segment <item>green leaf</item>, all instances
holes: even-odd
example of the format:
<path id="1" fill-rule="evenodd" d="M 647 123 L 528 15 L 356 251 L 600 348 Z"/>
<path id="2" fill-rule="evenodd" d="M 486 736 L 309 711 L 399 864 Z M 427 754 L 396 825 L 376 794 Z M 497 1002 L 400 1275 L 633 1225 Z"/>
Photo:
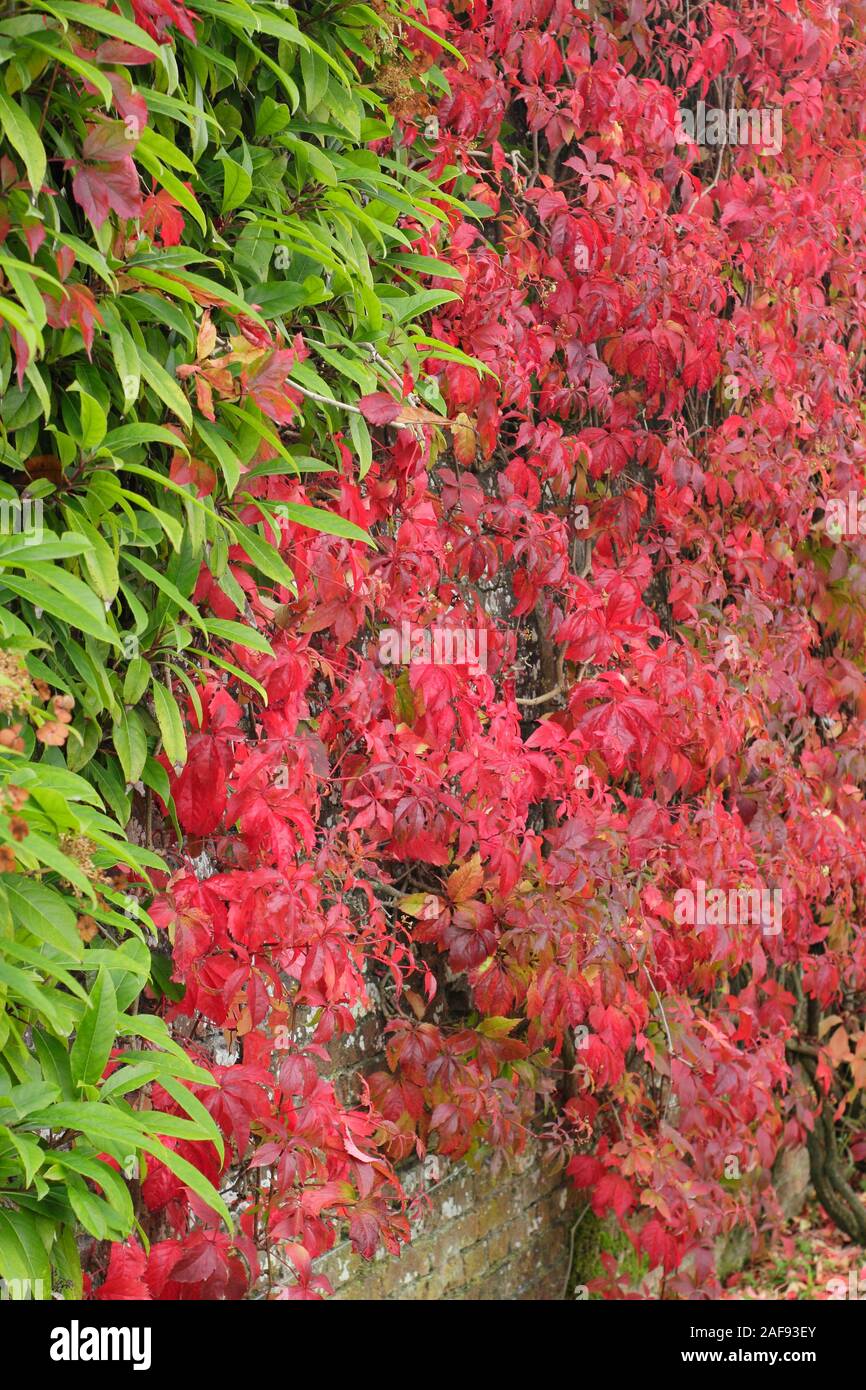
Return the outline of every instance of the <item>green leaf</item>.
<path id="1" fill-rule="evenodd" d="M 175 700 L 170 690 L 154 678 L 152 685 L 152 690 L 155 711 L 165 752 L 172 764 L 177 766 L 186 763 L 187 748 L 182 719 Z"/>
<path id="2" fill-rule="evenodd" d="M 138 353 L 141 375 L 171 412 L 177 416 L 188 430 L 192 428 L 192 414 L 189 402 L 178 384 L 150 354 L 139 347 Z"/>
<path id="3" fill-rule="evenodd" d="M 10 1297 L 32 1298 L 40 1291 L 43 1298 L 50 1298 L 51 1278 L 50 1263 L 37 1218 L 28 1212 L 0 1208 L 0 1276 L 5 1281 Z"/>
<path id="4" fill-rule="evenodd" d="M 217 1151 L 221 1162 L 224 1158 L 224 1144 L 219 1128 L 210 1113 L 198 1098 L 179 1080 L 165 1074 L 159 1083 L 185 1111 L 203 1135 L 210 1139 Z"/>
<path id="5" fill-rule="evenodd" d="M 178 445 L 178 436 L 166 427 L 152 424 L 143 424 L 135 423 L 110 431 L 103 440 L 103 451 L 122 454 L 128 450 L 139 448 L 142 444 L 161 443 L 175 449 Z"/>
<path id="6" fill-rule="evenodd" d="M 200 416 L 196 416 L 195 425 L 197 432 L 219 463 L 225 483 L 228 496 L 232 496 L 240 478 L 242 470 L 241 462 L 229 445 L 220 429 Z"/>
<path id="7" fill-rule="evenodd" d="M 161 49 L 139 26 L 107 9 L 73 0 L 51 0 L 43 5 L 39 0 L 31 0 L 34 6 L 62 16 L 77 24 L 121 40 L 158 57 Z"/>
<path id="8" fill-rule="evenodd" d="M 142 779 L 145 785 L 153 789 L 163 802 L 168 806 L 171 802 L 170 785 L 168 775 L 164 767 L 149 755 L 142 773 Z"/>
<path id="9" fill-rule="evenodd" d="M 221 1217 L 228 1229 L 232 1229 L 232 1219 L 224 1201 L 216 1189 L 197 1168 L 179 1154 L 153 1138 L 143 1136 L 140 1140 L 141 1147 L 158 1159 L 186 1185 Z"/>
<path id="10" fill-rule="evenodd" d="M 236 520 L 233 528 L 237 542 L 243 547 L 251 563 L 270 579 L 296 593 L 296 583 L 291 570 L 279 554 L 275 546 L 266 541 L 249 527 Z"/>
<path id="11" fill-rule="evenodd" d="M 278 515 L 302 525 L 318 531 L 359 541 L 374 548 L 376 543 L 370 535 L 357 525 L 335 513 L 306 504 L 286 502 L 281 502 L 274 505 L 274 510 Z"/>
<path id="12" fill-rule="evenodd" d="M 58 1276 L 64 1299 L 74 1301 L 83 1299 L 83 1278 L 79 1253 L 73 1223 L 67 1223 L 59 1229 L 52 1248 L 52 1260 Z"/>
<path id="13" fill-rule="evenodd" d="M 172 1039 L 163 1020 L 153 1015 L 140 1014 L 133 1017 L 122 1017 L 118 1025 L 118 1031 L 120 1035 L 140 1037 L 160 1048 L 165 1049 L 181 1066 L 175 1073 L 199 1085 L 212 1086 L 216 1084 L 213 1076 L 202 1068 L 195 1065 L 179 1045 Z"/>
<path id="14" fill-rule="evenodd" d="M 183 597 L 174 585 L 146 562 L 128 552 L 126 559 L 141 575 L 152 583 L 174 603 L 177 609 L 183 612 L 192 619 L 194 623 L 204 631 L 204 624 L 197 609 Z"/>
<path id="15" fill-rule="evenodd" d="M 131 660 L 125 673 L 123 688 L 123 700 L 126 705 L 135 705 L 141 699 L 151 680 L 151 668 L 149 662 L 139 656 Z"/>
<path id="16" fill-rule="evenodd" d="M 30 119 L 18 104 L 10 100 L 0 85 L 0 125 L 10 144 L 23 161 L 26 169 L 29 182 L 34 193 L 38 194 L 45 180 L 47 164 L 45 151 L 38 133 Z"/>
<path id="17" fill-rule="evenodd" d="M 56 1151 L 51 1160 L 62 1169 L 89 1179 L 101 1187 L 107 1204 L 116 1217 L 116 1223 L 120 1238 L 131 1229 L 134 1221 L 134 1211 L 131 1197 L 125 1181 L 110 1165 L 95 1157 L 74 1150 Z"/>
<path id="18" fill-rule="evenodd" d="M 114 987 L 110 974 L 106 971 L 100 971 L 90 997 L 90 1006 L 79 1025 L 70 1055 L 70 1063 L 74 1082 L 85 1085 L 96 1085 L 102 1076 L 115 1038 L 118 1014 Z"/>
<path id="19" fill-rule="evenodd" d="M 463 276 L 461 271 L 447 262 L 441 261 L 433 257 L 416 253 L 403 253 L 395 255 L 392 259 L 393 265 L 406 267 L 417 272 L 442 278 L 462 281 Z"/>
<path id="20" fill-rule="evenodd" d="M 304 85 L 307 109 L 310 113 L 320 104 L 327 90 L 329 77 L 327 65 L 319 54 L 310 50 L 302 50 L 300 55 L 301 69 Z"/>
<path id="21" fill-rule="evenodd" d="M 13 915 L 26 930 L 55 949 L 77 960 L 81 958 L 83 947 L 76 929 L 76 915 L 70 908 L 64 897 L 46 884 L 21 875 L 3 874 L 0 879 Z"/>
<path id="22" fill-rule="evenodd" d="M 372 463 L 372 443 L 367 424 L 363 416 L 352 413 L 350 417 L 350 434 L 360 461 L 359 477 L 363 478 L 367 473 Z"/>
<path id="23" fill-rule="evenodd" d="M 84 567 L 97 594 L 104 604 L 111 604 L 116 597 L 119 585 L 119 577 L 117 561 L 113 550 L 97 529 L 81 517 L 66 509 L 71 525 L 79 527 L 90 547 L 83 552 L 84 560 Z"/>
<path id="24" fill-rule="evenodd" d="M 223 619 L 207 619 L 204 624 L 208 633 L 224 641 L 246 647 L 273 656 L 273 648 L 265 636 L 250 626 Z"/>
<path id="25" fill-rule="evenodd" d="M 124 709 L 112 727 L 113 742 L 127 785 L 139 781 L 147 755 L 147 739 L 139 717 L 135 711 Z"/>
<path id="26" fill-rule="evenodd" d="M 252 189 L 252 177 L 244 168 L 225 154 L 221 154 L 220 158 L 223 169 L 223 189 L 221 211 L 224 215 L 244 204 L 247 200 Z"/>
<path id="27" fill-rule="evenodd" d="M 104 439 L 107 429 L 107 417 L 105 412 L 95 399 L 82 390 L 80 396 L 80 413 L 81 425 L 80 442 L 84 452 L 92 452 Z"/>
<path id="28" fill-rule="evenodd" d="M 3 573 L 2 586 L 46 612 L 76 628 L 114 646 L 119 645 L 117 637 L 108 626 L 90 590 L 73 576 L 63 571 L 49 570 L 48 566 L 33 566 L 33 572 L 23 579 Z"/>
<path id="29" fill-rule="evenodd" d="M 98 67 L 57 43 L 47 41 L 49 36 L 46 30 L 39 39 L 28 33 L 24 41 L 28 46 L 48 55 L 52 60 L 60 63 L 84 78 L 98 90 L 106 108 L 110 108 L 113 102 L 113 94 L 111 86 L 104 74 Z"/>

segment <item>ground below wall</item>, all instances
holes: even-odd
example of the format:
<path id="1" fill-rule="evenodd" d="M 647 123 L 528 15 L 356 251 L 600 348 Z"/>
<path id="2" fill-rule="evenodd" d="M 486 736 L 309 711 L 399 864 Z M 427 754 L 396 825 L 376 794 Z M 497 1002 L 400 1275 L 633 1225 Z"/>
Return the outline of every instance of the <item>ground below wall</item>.
<path id="1" fill-rule="evenodd" d="M 534 1150 L 494 1177 L 487 1167 L 476 1171 L 464 1163 L 451 1164 L 433 1156 L 404 1176 L 404 1187 L 416 1201 L 412 1242 L 399 1257 L 382 1254 L 368 1262 L 353 1254 L 349 1242 L 343 1242 L 316 1262 L 316 1273 L 327 1275 L 339 1300 L 557 1300 L 563 1298 L 568 1271 L 571 1229 L 577 1214 L 577 1194 L 562 1183 L 562 1176 L 543 1168 Z"/>

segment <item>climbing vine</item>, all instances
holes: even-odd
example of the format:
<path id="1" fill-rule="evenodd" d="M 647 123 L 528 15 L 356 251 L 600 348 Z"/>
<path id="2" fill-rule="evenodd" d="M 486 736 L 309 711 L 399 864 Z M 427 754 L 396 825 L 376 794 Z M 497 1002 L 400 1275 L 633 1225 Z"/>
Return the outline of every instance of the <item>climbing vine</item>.
<path id="1" fill-rule="evenodd" d="M 11 506 L 41 503 L 44 532 L 3 537 L 4 814 L 3 1059 L 13 1111 L 0 1133 L 0 1275 L 42 1277 L 41 1244 L 67 1279 L 78 1237 L 96 1298 L 319 1298 L 331 1290 L 314 1263 L 346 1231 L 358 1253 L 396 1252 L 411 1230 L 400 1164 L 428 1152 L 499 1165 L 536 1139 L 603 1218 L 619 1224 L 638 1261 L 606 1253 L 590 1293 L 614 1299 L 630 1288 L 680 1299 L 717 1293 L 716 1243 L 737 1224 L 758 1230 L 779 1216 L 773 1176 L 783 1153 L 807 1142 L 816 1190 L 831 1218 L 862 1241 L 866 831 L 863 538 L 863 3 L 600 4 L 558 0 L 452 0 L 428 7 L 139 2 L 108 8 L 56 0 L 0 20 L 3 59 L 3 481 Z M 386 1054 L 337 1094 L 331 1060 L 369 1009 L 386 1019 Z"/>

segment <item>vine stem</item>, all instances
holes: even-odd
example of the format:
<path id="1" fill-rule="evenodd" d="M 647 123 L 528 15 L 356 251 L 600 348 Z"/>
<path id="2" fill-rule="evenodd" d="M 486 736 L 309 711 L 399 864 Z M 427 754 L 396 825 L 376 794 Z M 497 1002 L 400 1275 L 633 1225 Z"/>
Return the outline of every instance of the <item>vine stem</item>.
<path id="1" fill-rule="evenodd" d="M 318 403 L 327 405 L 359 415 L 363 417 L 363 412 L 359 407 L 347 402 L 343 402 L 336 399 L 311 390 L 300 385 L 295 380 L 290 380 L 289 386 L 303 396 Z M 387 422 L 396 428 L 412 430 L 418 427 L 411 422 L 401 422 L 396 420 Z"/>

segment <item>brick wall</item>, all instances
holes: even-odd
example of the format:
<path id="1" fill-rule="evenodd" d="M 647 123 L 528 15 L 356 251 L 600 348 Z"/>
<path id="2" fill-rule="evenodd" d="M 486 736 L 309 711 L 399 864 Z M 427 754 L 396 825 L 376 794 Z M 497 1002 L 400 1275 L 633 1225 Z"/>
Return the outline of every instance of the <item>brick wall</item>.
<path id="1" fill-rule="evenodd" d="M 410 1202 L 412 1238 L 399 1257 L 380 1251 L 371 1262 L 354 1255 L 347 1239 L 318 1259 L 314 1270 L 330 1279 L 336 1299 L 363 1300 L 546 1300 L 562 1298 L 567 1274 L 571 1231 L 579 1205 L 575 1191 L 541 1162 L 535 1146 L 494 1176 L 488 1163 L 478 1168 L 430 1154 L 423 1163 L 401 1166 L 399 1177 Z M 383 1017 L 375 984 L 369 982 L 372 1008 L 357 1015 L 353 1033 L 335 1039 L 329 1049 L 329 1062 L 320 1064 L 344 1104 L 358 1102 L 360 1076 L 385 1067 Z"/>
<path id="2" fill-rule="evenodd" d="M 562 1298 L 567 1272 L 571 1227 L 576 1217 L 576 1195 L 540 1164 L 536 1152 L 530 1152 L 494 1177 L 489 1169 L 474 1170 L 464 1163 L 451 1164 L 433 1156 L 404 1175 L 404 1186 L 414 1199 L 413 1239 L 400 1256 L 381 1255 L 368 1262 L 354 1255 L 346 1241 L 316 1261 L 316 1272 L 327 1275 L 339 1300 L 554 1300 Z"/>

